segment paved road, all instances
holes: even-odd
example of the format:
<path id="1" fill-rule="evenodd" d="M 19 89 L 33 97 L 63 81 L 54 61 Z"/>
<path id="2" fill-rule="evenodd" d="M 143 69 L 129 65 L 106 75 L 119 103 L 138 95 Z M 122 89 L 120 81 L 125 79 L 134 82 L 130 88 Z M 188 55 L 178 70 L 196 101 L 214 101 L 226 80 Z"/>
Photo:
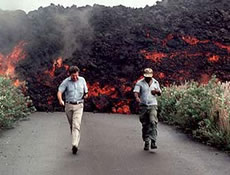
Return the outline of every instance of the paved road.
<path id="1" fill-rule="evenodd" d="M 36 113 L 31 115 L 29 120 L 20 122 L 16 128 L 11 130 L 5 131 L 0 133 L 0 174 L 3 175 L 218 175 L 230 175 L 230 157 L 212 148 L 190 141 L 186 136 L 163 124 L 159 124 L 159 130 L 158 149 L 153 152 L 146 152 L 142 150 L 143 146 L 141 139 L 141 128 L 136 115 L 101 114 L 85 113 L 82 124 L 82 135 L 80 145 L 80 149 L 77 155 L 72 155 L 71 150 L 71 140 L 67 121 L 65 117 L 64 113 Z"/>

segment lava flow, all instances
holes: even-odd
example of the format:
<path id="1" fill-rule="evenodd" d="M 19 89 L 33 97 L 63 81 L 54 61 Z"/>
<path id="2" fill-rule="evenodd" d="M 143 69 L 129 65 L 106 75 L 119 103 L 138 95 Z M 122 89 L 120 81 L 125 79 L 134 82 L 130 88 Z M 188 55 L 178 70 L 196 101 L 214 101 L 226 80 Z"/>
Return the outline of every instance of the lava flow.
<path id="1" fill-rule="evenodd" d="M 14 84 L 15 86 L 19 86 L 22 82 L 20 81 L 15 73 L 15 67 L 16 67 L 18 62 L 21 60 L 25 59 L 26 55 L 25 51 L 23 49 L 26 43 L 23 41 L 22 41 L 18 44 L 17 44 L 9 54 L 5 55 L 1 53 L 0 54 L 0 75 L 8 77 L 14 80 Z"/>

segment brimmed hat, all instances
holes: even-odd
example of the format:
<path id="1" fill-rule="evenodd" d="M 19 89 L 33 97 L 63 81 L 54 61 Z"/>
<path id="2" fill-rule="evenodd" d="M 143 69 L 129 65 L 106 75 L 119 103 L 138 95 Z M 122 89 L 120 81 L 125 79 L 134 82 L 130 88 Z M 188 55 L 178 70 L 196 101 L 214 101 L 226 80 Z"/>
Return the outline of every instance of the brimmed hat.
<path id="1" fill-rule="evenodd" d="M 145 67 L 143 76 L 146 77 L 152 77 L 153 75 L 153 70 L 150 68 L 146 68 Z"/>

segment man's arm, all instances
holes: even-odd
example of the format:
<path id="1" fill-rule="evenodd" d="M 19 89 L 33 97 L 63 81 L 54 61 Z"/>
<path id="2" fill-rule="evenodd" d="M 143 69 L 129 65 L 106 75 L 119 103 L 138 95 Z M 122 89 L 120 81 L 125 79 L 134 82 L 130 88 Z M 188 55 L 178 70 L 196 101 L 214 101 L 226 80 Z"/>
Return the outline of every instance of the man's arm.
<path id="1" fill-rule="evenodd" d="M 65 79 L 58 88 L 57 97 L 60 105 L 63 106 L 64 106 L 64 102 L 62 98 L 62 95 L 65 90 L 66 90 L 67 86 L 67 79 Z"/>
<path id="2" fill-rule="evenodd" d="M 57 92 L 57 97 L 60 105 L 64 106 L 64 102 L 62 98 L 62 92 L 60 91 Z"/>
<path id="3" fill-rule="evenodd" d="M 133 93 L 134 91 L 134 96 L 137 102 L 140 103 L 141 101 L 139 95 L 141 89 L 141 85 L 140 87 L 139 82 L 138 81 L 134 87 Z"/>
<path id="4" fill-rule="evenodd" d="M 161 91 L 157 89 L 155 89 L 151 91 L 152 95 L 156 95 L 160 96 L 161 95 Z"/>
<path id="5" fill-rule="evenodd" d="M 85 92 L 83 97 L 84 99 L 88 98 L 88 91 L 86 94 Z"/>
<path id="6" fill-rule="evenodd" d="M 88 98 L 88 89 L 87 84 L 84 78 L 84 94 L 83 98 L 85 99 Z"/>
<path id="7" fill-rule="evenodd" d="M 134 95 L 137 102 L 140 103 L 141 101 L 139 95 L 139 93 L 135 92 L 134 91 Z"/>
<path id="8" fill-rule="evenodd" d="M 155 89 L 151 91 L 152 95 L 156 95 L 160 96 L 162 91 L 161 90 L 159 83 L 156 81 L 157 88 L 153 88 Z"/>

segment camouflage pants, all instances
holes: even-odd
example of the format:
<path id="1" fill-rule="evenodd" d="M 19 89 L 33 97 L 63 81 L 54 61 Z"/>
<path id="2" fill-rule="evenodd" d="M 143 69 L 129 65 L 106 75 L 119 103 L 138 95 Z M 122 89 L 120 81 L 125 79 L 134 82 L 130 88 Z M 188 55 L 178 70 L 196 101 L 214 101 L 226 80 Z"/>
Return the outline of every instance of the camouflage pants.
<path id="1" fill-rule="evenodd" d="M 144 105 L 140 105 L 140 114 L 139 118 L 142 125 L 142 137 L 143 141 L 152 140 L 156 141 L 157 133 L 157 125 L 158 121 L 157 114 L 157 107 L 156 105 L 148 106 Z"/>

